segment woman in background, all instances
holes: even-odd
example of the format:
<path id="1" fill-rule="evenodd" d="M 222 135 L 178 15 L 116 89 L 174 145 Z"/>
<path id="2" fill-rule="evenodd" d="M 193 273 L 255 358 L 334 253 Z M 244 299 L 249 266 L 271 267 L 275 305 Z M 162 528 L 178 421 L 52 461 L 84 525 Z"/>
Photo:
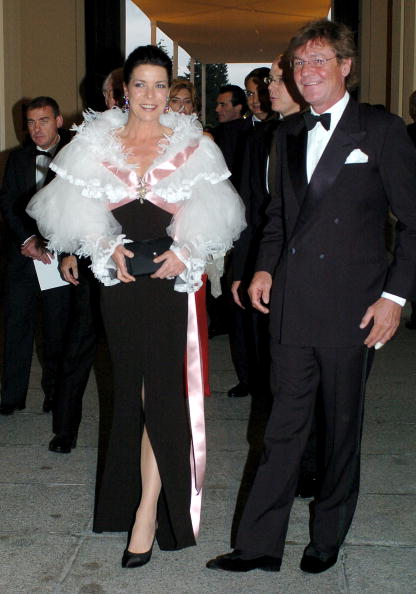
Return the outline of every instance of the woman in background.
<path id="1" fill-rule="evenodd" d="M 198 113 L 197 96 L 195 87 L 192 82 L 185 79 L 173 79 L 170 90 L 169 97 L 169 106 L 173 111 L 189 115 Z"/>

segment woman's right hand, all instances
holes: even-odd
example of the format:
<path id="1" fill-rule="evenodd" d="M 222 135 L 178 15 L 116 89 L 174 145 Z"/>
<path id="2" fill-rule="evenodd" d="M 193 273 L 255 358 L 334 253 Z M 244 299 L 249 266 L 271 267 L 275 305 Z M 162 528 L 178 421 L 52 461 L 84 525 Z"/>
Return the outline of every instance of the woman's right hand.
<path id="1" fill-rule="evenodd" d="M 127 270 L 125 258 L 127 257 L 131 258 L 134 256 L 133 252 L 125 248 L 124 245 L 118 245 L 112 254 L 112 258 L 117 268 L 117 278 L 121 281 L 127 283 L 132 282 L 136 280 L 134 276 L 130 275 Z"/>

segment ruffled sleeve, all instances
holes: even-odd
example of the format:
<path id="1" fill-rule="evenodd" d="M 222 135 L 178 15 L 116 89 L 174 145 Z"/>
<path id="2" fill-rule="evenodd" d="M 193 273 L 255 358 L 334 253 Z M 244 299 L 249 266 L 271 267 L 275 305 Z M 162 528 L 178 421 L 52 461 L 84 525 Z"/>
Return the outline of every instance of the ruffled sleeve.
<path id="1" fill-rule="evenodd" d="M 116 278 L 116 268 L 111 256 L 117 245 L 129 242 L 121 232 L 121 227 L 107 207 L 108 202 L 118 202 L 128 195 L 128 186 L 111 173 L 102 163 L 109 161 L 123 169 L 128 168 L 119 144 L 114 140 L 113 131 L 124 124 L 126 117 L 120 110 L 110 110 L 101 114 L 86 111 L 84 124 L 76 128 L 77 133 L 73 140 L 60 151 L 51 164 L 51 169 L 55 171 L 56 177 L 33 197 L 27 208 L 28 214 L 36 220 L 41 233 L 48 241 L 48 249 L 54 252 L 65 252 L 91 258 L 91 267 L 95 276 L 106 286 L 120 282 Z"/>
<path id="2" fill-rule="evenodd" d="M 230 175 L 220 150 L 210 139 L 204 136 L 201 140 L 198 148 L 183 167 L 177 169 L 170 177 L 171 186 L 176 185 L 176 193 L 182 193 L 182 203 L 166 232 L 175 240 L 171 248 L 186 265 L 186 269 L 178 279 L 174 289 L 180 291 L 193 292 L 202 285 L 201 276 L 208 264 L 218 282 L 222 272 L 223 257 L 246 226 L 244 205 L 236 190 L 227 179 Z M 159 184 L 153 189 L 159 194 Z M 189 192 L 189 198 L 183 195 Z"/>
<path id="3" fill-rule="evenodd" d="M 116 278 L 116 268 L 111 256 L 117 245 L 125 243 L 125 236 L 121 232 L 121 227 L 101 200 L 96 200 L 83 196 L 80 188 L 57 176 L 33 197 L 28 206 L 27 211 L 30 216 L 36 219 L 40 232 L 48 241 L 48 249 L 54 252 L 63 252 L 72 253 L 82 257 L 91 257 L 91 267 L 95 276 L 105 285 L 110 285 L 119 282 Z"/>

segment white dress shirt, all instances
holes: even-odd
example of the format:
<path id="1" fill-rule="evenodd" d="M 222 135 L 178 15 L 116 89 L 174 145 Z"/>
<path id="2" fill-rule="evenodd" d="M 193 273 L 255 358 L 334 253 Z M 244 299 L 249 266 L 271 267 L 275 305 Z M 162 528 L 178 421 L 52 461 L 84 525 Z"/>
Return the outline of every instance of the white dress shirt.
<path id="1" fill-rule="evenodd" d="M 41 155 L 36 155 L 36 186 L 38 191 L 43 187 L 47 174 L 50 162 L 55 155 L 60 139 L 58 139 L 58 142 L 54 145 L 46 149 L 36 146 L 36 149 L 41 152 L 49 153 L 51 156 L 51 158 L 45 154 L 45 156 Z"/>

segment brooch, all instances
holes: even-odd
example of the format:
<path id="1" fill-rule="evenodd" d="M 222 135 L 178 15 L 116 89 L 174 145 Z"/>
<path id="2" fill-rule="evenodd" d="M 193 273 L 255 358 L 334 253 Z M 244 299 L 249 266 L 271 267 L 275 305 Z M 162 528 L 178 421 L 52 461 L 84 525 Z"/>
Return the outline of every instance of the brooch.
<path id="1" fill-rule="evenodd" d="M 148 185 L 148 184 L 145 183 L 144 179 L 140 176 L 139 181 L 139 182 L 136 187 L 136 198 L 141 202 L 139 203 L 143 204 L 145 198 L 150 189 Z"/>

